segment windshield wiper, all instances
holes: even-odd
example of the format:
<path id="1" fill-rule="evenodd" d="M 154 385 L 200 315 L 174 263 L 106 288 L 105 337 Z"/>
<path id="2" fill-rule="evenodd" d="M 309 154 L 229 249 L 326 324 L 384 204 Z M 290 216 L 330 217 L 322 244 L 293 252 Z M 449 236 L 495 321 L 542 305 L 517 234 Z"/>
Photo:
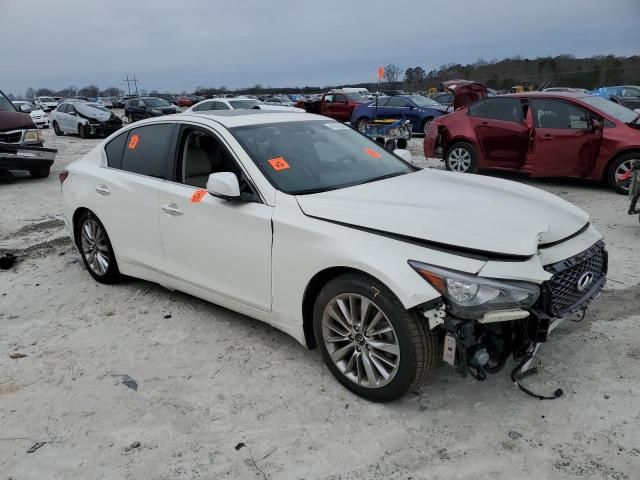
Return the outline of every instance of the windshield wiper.
<path id="1" fill-rule="evenodd" d="M 360 185 L 378 181 L 398 176 L 403 175 L 409 173 L 407 172 L 394 172 L 396 173 L 387 174 L 379 177 L 375 177 L 357 184 L 355 185 Z"/>

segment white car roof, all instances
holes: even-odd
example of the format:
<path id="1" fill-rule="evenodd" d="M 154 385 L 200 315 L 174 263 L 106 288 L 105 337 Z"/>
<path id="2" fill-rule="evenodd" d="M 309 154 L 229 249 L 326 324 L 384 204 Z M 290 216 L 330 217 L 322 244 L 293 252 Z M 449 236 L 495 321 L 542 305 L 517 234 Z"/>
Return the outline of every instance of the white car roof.
<path id="1" fill-rule="evenodd" d="M 252 125 L 262 125 L 274 123 L 293 122 L 316 120 L 325 120 L 327 123 L 336 121 L 319 115 L 304 113 L 283 111 L 255 110 L 234 110 L 191 112 L 168 116 L 157 117 L 146 121 L 136 122 L 136 125 L 140 125 L 150 123 L 184 120 L 196 120 L 201 121 L 204 119 L 220 124 L 227 128 L 231 128 Z"/>

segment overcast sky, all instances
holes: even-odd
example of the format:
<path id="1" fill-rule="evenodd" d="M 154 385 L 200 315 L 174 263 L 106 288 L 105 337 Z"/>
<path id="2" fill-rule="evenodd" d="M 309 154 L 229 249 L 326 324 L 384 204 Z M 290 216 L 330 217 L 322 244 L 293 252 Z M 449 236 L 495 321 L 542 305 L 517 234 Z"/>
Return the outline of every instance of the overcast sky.
<path id="1" fill-rule="evenodd" d="M 2 63 L 0 89 L 22 95 L 27 87 L 62 88 L 72 84 L 81 87 L 91 83 L 103 88 L 114 86 L 124 88 L 125 73 L 136 74 L 141 89 L 165 91 L 188 91 L 197 86 L 247 87 L 256 84 L 280 86 L 343 84 L 374 80 L 378 64 L 394 63 L 404 68 L 419 65 L 427 71 L 449 62 L 464 63 L 518 55 L 533 57 L 568 53 L 579 57 L 610 53 L 620 55 L 640 54 L 640 0 L 460 0 L 456 2 L 440 0 L 329 0 L 312 2 L 303 0 L 81 0 L 0 0 L 0 43 Z"/>

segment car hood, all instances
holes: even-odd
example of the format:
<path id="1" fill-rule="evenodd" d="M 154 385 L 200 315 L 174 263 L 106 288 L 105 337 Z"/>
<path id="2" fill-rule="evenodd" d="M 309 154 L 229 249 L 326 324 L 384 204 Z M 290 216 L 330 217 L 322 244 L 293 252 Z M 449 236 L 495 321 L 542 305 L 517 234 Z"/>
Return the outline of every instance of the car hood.
<path id="1" fill-rule="evenodd" d="M 10 112 L 0 111 L 0 130 L 9 130 L 27 128 L 35 128 L 32 120 L 30 115 L 26 113 Z"/>
<path id="2" fill-rule="evenodd" d="M 396 235 L 406 239 L 426 241 L 437 245 L 507 256 L 531 256 L 537 253 L 539 245 L 556 242 L 575 234 L 588 223 L 589 217 L 584 211 L 552 194 L 514 182 L 476 175 L 426 169 L 414 173 L 347 188 L 315 194 L 296 196 L 300 207 L 306 215 L 380 233 Z"/>
<path id="3" fill-rule="evenodd" d="M 106 112 L 97 108 L 96 108 L 84 103 L 78 102 L 74 103 L 74 107 L 80 115 L 84 117 L 102 122 L 108 121 L 111 117 L 111 112 Z"/>

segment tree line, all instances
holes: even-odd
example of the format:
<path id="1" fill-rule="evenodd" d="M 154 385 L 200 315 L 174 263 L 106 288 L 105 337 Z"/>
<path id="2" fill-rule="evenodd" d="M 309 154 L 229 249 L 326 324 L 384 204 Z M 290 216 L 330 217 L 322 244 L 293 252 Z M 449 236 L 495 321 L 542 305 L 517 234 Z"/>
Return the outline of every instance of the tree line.
<path id="1" fill-rule="evenodd" d="M 438 68 L 427 70 L 421 66 L 402 67 L 391 63 L 385 67 L 383 81 L 385 89 L 400 88 L 410 91 L 427 91 L 445 81 L 455 79 L 475 80 L 485 83 L 488 87 L 498 90 L 508 90 L 515 85 L 529 85 L 535 88 L 543 86 L 553 86 L 574 87 L 591 89 L 606 85 L 615 85 L 628 84 L 640 85 L 640 55 L 631 56 L 597 55 L 586 58 L 577 58 L 572 55 L 560 55 L 530 59 L 517 56 L 499 60 L 495 59 L 487 60 L 481 58 L 470 64 L 451 63 L 442 65 Z M 200 86 L 195 89 L 194 94 L 209 96 L 229 93 L 240 94 L 315 93 L 342 86 L 336 85 L 293 87 L 275 87 L 256 84 L 249 87 L 231 90 L 224 86 L 216 87 L 208 87 Z M 38 96 L 55 96 L 70 98 L 75 96 L 96 97 L 100 96 L 113 97 L 124 95 L 124 91 L 116 87 L 110 87 L 103 90 L 94 84 L 79 88 L 73 85 L 60 90 L 28 87 L 24 95 L 28 100 Z M 374 82 L 366 82 L 349 86 L 360 86 L 375 90 L 378 85 Z M 155 90 L 142 89 L 138 92 L 142 95 L 160 93 Z"/>

